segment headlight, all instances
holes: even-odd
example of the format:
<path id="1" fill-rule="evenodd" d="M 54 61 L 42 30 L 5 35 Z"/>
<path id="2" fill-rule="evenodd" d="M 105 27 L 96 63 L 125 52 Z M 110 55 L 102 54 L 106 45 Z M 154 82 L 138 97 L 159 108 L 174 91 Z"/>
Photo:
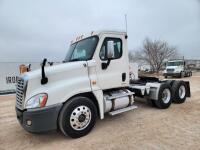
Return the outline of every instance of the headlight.
<path id="1" fill-rule="evenodd" d="M 25 107 L 28 108 L 38 108 L 39 107 L 40 108 L 45 106 L 47 101 L 48 96 L 46 95 L 48 94 L 42 93 L 37 95 L 36 95 L 29 99 L 26 103 Z"/>

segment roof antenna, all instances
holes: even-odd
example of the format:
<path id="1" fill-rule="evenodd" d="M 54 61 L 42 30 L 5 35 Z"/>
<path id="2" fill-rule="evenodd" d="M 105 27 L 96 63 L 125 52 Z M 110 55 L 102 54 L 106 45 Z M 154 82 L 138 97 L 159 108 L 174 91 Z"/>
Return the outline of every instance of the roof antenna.
<path id="1" fill-rule="evenodd" d="M 126 31 L 125 39 L 129 38 L 128 37 L 127 32 L 127 15 L 125 13 L 125 19 Z"/>

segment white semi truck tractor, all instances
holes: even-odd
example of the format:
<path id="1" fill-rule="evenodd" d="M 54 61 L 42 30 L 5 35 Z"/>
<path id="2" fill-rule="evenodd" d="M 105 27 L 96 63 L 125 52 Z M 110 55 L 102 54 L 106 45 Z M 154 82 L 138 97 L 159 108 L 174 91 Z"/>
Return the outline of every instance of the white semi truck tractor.
<path id="1" fill-rule="evenodd" d="M 173 60 L 170 60 L 166 62 L 166 67 L 163 73 L 163 75 L 166 79 L 169 76 L 182 78 L 184 77 L 188 77 L 192 76 L 192 71 L 187 67 L 186 62 L 183 58 L 183 60 L 181 59 L 177 59 Z"/>
<path id="2" fill-rule="evenodd" d="M 151 102 L 156 107 L 160 109 L 165 109 L 169 107 L 172 102 L 179 103 L 185 102 L 186 97 L 190 97 L 190 86 L 188 81 L 160 80 L 153 77 L 141 77 L 132 79 L 130 76 L 127 42 L 128 37 L 126 32 L 112 31 L 101 31 L 99 32 L 93 32 L 87 36 L 81 36 L 71 43 L 65 59 L 61 64 L 50 66 L 46 66 L 46 59 L 44 59 L 40 69 L 22 74 L 19 78 L 16 90 L 16 111 L 17 117 L 22 127 L 27 131 L 35 133 L 58 129 L 65 135 L 74 138 L 81 137 L 89 133 L 94 126 L 97 118 L 104 119 L 105 114 L 111 115 L 115 115 L 138 108 L 134 104 L 134 100 L 135 96 L 144 98 Z M 135 72 L 131 72 L 132 76 Z"/>

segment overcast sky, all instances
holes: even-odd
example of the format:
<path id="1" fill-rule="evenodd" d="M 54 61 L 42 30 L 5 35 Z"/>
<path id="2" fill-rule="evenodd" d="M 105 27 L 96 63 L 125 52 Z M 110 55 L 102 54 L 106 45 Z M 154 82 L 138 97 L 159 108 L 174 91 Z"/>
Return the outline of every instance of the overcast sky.
<path id="1" fill-rule="evenodd" d="M 39 61 L 45 57 L 52 61 L 60 61 L 64 59 L 71 40 L 80 34 L 102 29 L 123 30 L 125 29 L 124 14 L 127 14 L 128 20 L 128 36 L 129 34 L 128 44 L 129 50 L 136 50 L 142 46 L 143 40 L 147 37 L 154 39 L 159 39 L 168 41 L 170 45 L 177 47 L 180 52 L 187 58 L 200 59 L 200 0 L 83 0 L 16 0 L 0 0 L 0 62 L 5 61 Z"/>

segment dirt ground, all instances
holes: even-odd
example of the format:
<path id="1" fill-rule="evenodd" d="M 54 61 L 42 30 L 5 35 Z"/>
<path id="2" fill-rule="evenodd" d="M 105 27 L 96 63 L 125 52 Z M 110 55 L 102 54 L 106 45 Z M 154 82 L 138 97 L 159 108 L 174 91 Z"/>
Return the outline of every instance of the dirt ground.
<path id="1" fill-rule="evenodd" d="M 103 120 L 98 120 L 94 129 L 87 136 L 77 139 L 72 139 L 68 137 L 64 137 L 61 133 L 56 131 L 40 134 L 32 134 L 25 131 L 19 124 L 16 118 L 15 111 L 15 95 L 5 96 L 0 96 L 0 150 L 14 149 L 19 150 L 36 149 L 57 150 L 61 149 L 72 150 L 80 150 L 91 149 L 96 150 L 101 149 L 113 149 L 111 150 L 128 149 L 154 150 L 169 149 L 179 150 L 188 149 L 193 150 L 200 149 L 200 73 L 196 74 L 190 78 L 184 78 L 184 80 L 190 80 L 192 96 L 183 104 L 172 104 L 170 108 L 165 110 L 155 109 L 143 101 L 136 102 L 138 109 L 112 117 L 108 116 Z"/>

